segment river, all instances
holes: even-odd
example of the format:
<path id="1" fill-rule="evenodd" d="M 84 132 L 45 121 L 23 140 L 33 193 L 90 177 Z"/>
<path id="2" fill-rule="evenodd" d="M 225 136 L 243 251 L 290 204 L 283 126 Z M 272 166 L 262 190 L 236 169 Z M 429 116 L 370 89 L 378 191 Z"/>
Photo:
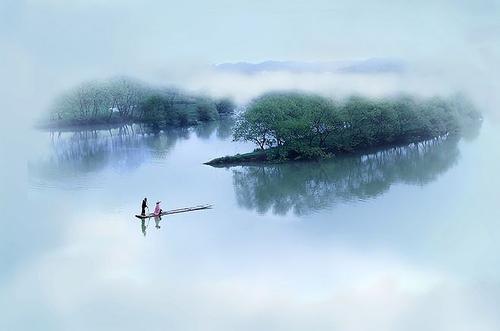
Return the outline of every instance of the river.
<path id="1" fill-rule="evenodd" d="M 26 147 L 16 160 L 5 158 L 3 199 L 6 204 L 0 237 L 0 330 L 386 330 L 500 330 L 500 272 L 499 241 L 500 133 L 498 125 L 485 121 L 479 131 L 460 140 L 452 137 L 361 156 L 350 156 L 328 161 L 225 168 L 215 168 L 202 164 L 212 158 L 250 151 L 253 145 L 231 142 L 230 123 L 210 124 L 192 128 L 152 132 L 138 126 L 106 129 L 54 132 L 28 130 L 22 135 Z M 160 222 L 137 220 L 133 215 L 140 212 L 140 202 L 146 195 L 152 210 L 154 202 L 161 199 L 163 210 L 208 203 L 215 206 L 211 209 L 163 217 Z"/>

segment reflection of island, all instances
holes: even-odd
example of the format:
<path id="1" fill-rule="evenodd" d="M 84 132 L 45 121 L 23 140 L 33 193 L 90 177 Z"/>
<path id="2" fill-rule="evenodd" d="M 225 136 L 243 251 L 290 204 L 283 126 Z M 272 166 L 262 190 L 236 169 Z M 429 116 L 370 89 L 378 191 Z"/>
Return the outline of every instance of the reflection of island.
<path id="1" fill-rule="evenodd" d="M 432 140 L 404 147 L 398 147 L 363 156 L 350 156 L 328 161 L 317 162 L 243 166 L 233 169 L 233 181 L 236 194 L 239 205 L 249 209 L 254 209 L 261 213 L 271 211 L 276 214 L 285 214 L 291 211 L 299 215 L 328 207 L 340 201 L 348 201 L 369 199 L 385 192 L 395 183 L 403 183 L 421 185 L 431 182 L 451 167 L 457 160 L 459 155 L 458 144 L 459 137 L 446 137 Z"/>
<path id="2" fill-rule="evenodd" d="M 51 146 L 48 158 L 29 163 L 29 171 L 33 178 L 47 180 L 55 183 L 71 179 L 75 179 L 83 176 L 101 171 L 108 167 L 118 168 L 126 171 L 136 169 L 146 161 L 164 159 L 180 140 L 186 140 L 193 134 L 202 139 L 206 139 L 215 133 L 217 137 L 226 137 L 231 134 L 232 118 L 219 121 L 201 124 L 192 128 L 173 128 L 168 130 L 156 131 L 142 125 L 125 125 L 119 127 L 95 130 L 88 130 L 57 132 L 50 132 Z"/>

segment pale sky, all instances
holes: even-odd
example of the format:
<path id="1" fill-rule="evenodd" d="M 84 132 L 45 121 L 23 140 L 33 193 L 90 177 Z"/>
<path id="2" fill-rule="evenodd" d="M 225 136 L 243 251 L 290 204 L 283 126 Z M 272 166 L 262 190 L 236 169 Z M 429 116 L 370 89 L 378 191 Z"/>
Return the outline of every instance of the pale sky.
<path id="1" fill-rule="evenodd" d="M 150 63 L 164 65 L 171 61 L 195 60 L 213 63 L 233 61 L 260 61 L 270 59 L 297 60 L 327 60 L 343 58 L 385 56 L 410 57 L 432 57 L 460 50 L 466 45 L 477 51 L 493 46 L 500 41 L 499 1 L 484 0 L 474 1 L 346 1 L 309 0 L 305 1 L 231 1 L 227 0 L 203 1 L 116 1 L 14 0 L 3 0 L 0 8 L 1 16 L 0 25 L 4 41 L 41 61 L 60 66 L 83 65 L 112 65 L 116 67 Z"/>
<path id="2" fill-rule="evenodd" d="M 495 306 L 497 284 L 474 283 L 472 287 L 456 286 L 456 277 L 428 268 L 429 260 L 413 269 L 412 261 L 375 251 L 365 254 L 339 242 L 326 251 L 324 242 L 295 240 L 305 228 L 313 225 L 309 233 L 318 233 L 320 223 L 305 222 L 290 235 L 276 222 L 270 233 L 258 229 L 254 218 L 240 222 L 215 222 L 221 227 L 248 230 L 250 240 L 234 250 L 233 233 L 207 227 L 215 223 L 196 222 L 191 226 L 205 231 L 165 232 L 149 245 L 136 246 L 126 227 L 138 225 L 114 216 L 103 220 L 90 213 L 73 213 L 83 220 L 50 233 L 34 218 L 17 222 L 7 216 L 37 199 L 42 215 L 52 213 L 53 191 L 28 191 L 27 162 L 42 141 L 33 140 L 33 120 L 45 112 L 54 96 L 85 80 L 126 74 L 156 83 L 173 84 L 218 95 L 227 94 L 244 101 L 269 89 L 294 88 L 334 95 L 352 92 L 377 95 L 399 90 L 430 95 L 466 91 L 484 112 L 500 120 L 500 0 L 278 0 L 142 1 L 122 0 L 0 0 L 0 156 L 0 210 L 7 212 L 3 232 L 7 244 L 26 232 L 42 239 L 49 249 L 24 259 L 18 275 L 0 296 L 0 305 L 7 308 L 7 321 L 30 323 L 45 319 L 47 312 L 62 312 L 61 325 L 90 325 L 82 318 L 92 315 L 99 324 L 106 316 L 94 299 L 103 294 L 129 314 L 145 314 L 138 328 L 162 323 L 172 312 L 196 329 L 206 317 L 218 326 L 236 325 L 243 312 L 264 312 L 285 323 L 284 329 L 309 329 L 312 321 L 325 328 L 338 323 L 340 329 L 367 330 L 366 321 L 378 320 L 380 325 L 367 325 L 373 329 L 394 330 L 404 325 L 407 330 L 427 330 L 436 326 L 442 330 L 471 329 L 492 330 L 500 324 L 497 312 L 488 308 Z M 440 253 L 469 261 L 495 240 L 479 243 L 463 234 L 466 230 L 485 238 L 493 227 L 486 223 L 471 229 L 449 226 L 472 217 L 485 217 L 498 195 L 496 134 L 498 126 L 491 126 L 480 150 L 465 147 L 465 170 L 451 170 L 447 177 L 450 184 L 478 180 L 472 190 L 460 196 L 464 201 L 450 201 L 449 206 L 458 205 L 457 218 L 429 227 L 433 235 L 421 243 L 441 243 L 458 251 Z M 318 61 L 373 58 L 399 58 L 410 66 L 404 75 L 358 75 L 265 73 L 253 76 L 223 75 L 206 71 L 212 63 L 275 60 Z M 217 284 L 217 275 L 195 272 L 213 270 L 206 262 L 206 240 L 213 240 L 215 231 L 225 234 L 215 252 L 215 265 L 235 261 L 235 272 Z M 247 273 L 246 259 L 237 258 L 249 253 L 248 246 L 268 241 L 270 246 L 256 245 L 254 261 L 264 256 L 264 273 Z M 146 183 L 152 178 L 178 175 L 155 165 L 126 179 Z M 79 210 L 86 200 L 79 198 L 103 193 L 102 205 L 123 195 L 98 190 L 77 196 L 67 210 Z M 352 218 L 372 217 L 374 209 L 381 216 L 393 203 L 388 194 L 376 209 L 359 208 Z M 190 248 L 203 254 L 170 254 L 168 250 L 152 250 L 159 239 L 168 248 L 182 247 L 190 240 Z M 328 294 L 319 305 L 306 305 L 309 284 L 319 284 L 317 294 Z M 293 258 L 284 270 L 274 262 L 287 255 L 306 261 L 303 276 Z M 439 200 L 451 190 L 445 185 L 430 185 L 436 205 L 444 212 Z M 276 291 L 290 273 L 298 280 L 281 293 Z M 384 291 L 386 273 L 393 275 L 396 291 Z M 47 308 L 41 304 L 19 306 L 5 300 L 15 296 L 20 303 L 51 303 Z M 407 325 L 408 312 L 416 312 L 419 324 Z M 404 226 L 420 225 L 421 217 L 417 212 Z M 430 191 L 423 191 L 409 195 L 413 204 Z M 168 261 L 159 275 L 151 262 Z M 197 154 L 181 146 L 180 159 Z M 209 286 L 193 287 L 192 278 L 181 279 L 185 274 Z M 159 285 L 148 288 L 129 276 Z M 443 241 L 442 232 L 449 229 L 457 230 Z M 121 301 L 119 294 L 127 297 L 152 299 Z M 209 145 L 206 141 L 191 146 L 199 150 Z M 181 198 L 192 194 L 188 185 L 182 191 Z M 349 278 L 343 279 L 338 276 L 338 265 Z M 349 229 L 337 238 L 349 240 Z M 192 310 L 179 309 L 187 301 Z M 232 190 L 231 177 L 226 177 L 228 189 Z M 401 187 L 390 194 L 400 194 L 405 189 Z M 246 323 L 241 328 L 260 329 Z M 113 281 L 123 276 L 126 283 Z M 129 254 L 122 254 L 125 242 Z M 129 270 L 133 272 L 124 276 L 119 273 Z M 492 257 L 483 254 L 484 262 Z M 152 260 L 141 261 L 143 255 Z M 255 283 L 255 275 L 263 278 Z"/>
<path id="3" fill-rule="evenodd" d="M 377 1 L 346 0 L 332 1 L 323 0 L 293 1 L 241 1 L 219 0 L 210 1 L 96 0 L 1 0 L 0 5 L 0 46 L 2 61 L 0 85 L 12 95 L 21 89 L 40 99 L 83 80 L 125 74 L 169 83 L 183 81 L 191 74 L 211 64 L 225 62 L 279 60 L 315 61 L 380 57 L 388 57 L 401 59 L 420 69 L 433 70 L 438 77 L 447 77 L 453 83 L 472 79 L 496 89 L 496 84 L 491 83 L 500 73 L 500 1 L 485 0 L 471 1 L 434 0 L 410 1 L 381 0 Z M 188 84 L 200 81 L 191 77 Z M 202 87 L 211 91 L 211 85 Z"/>

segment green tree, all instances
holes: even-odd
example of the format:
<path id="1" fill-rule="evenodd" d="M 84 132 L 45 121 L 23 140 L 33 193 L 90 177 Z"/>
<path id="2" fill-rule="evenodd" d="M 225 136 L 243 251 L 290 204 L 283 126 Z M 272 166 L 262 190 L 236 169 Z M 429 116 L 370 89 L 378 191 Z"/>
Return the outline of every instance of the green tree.
<path id="1" fill-rule="evenodd" d="M 196 106 L 198 117 L 199 120 L 203 122 L 211 121 L 217 119 L 219 115 L 217 111 L 217 109 L 214 103 L 209 100 L 205 99 L 201 99 L 197 101 Z"/>
<path id="2" fill-rule="evenodd" d="M 451 100 L 440 98 L 418 99 L 405 96 L 382 99 L 370 99 L 354 95 L 341 104 L 317 95 L 294 93 L 268 93 L 252 101 L 246 110 L 239 118 L 233 132 L 234 139 L 254 142 L 262 149 L 271 148 L 276 158 L 292 158 L 299 157 L 314 158 L 323 156 L 327 153 L 353 152 L 374 147 L 391 145 L 400 143 L 422 141 L 462 131 L 462 118 L 475 119 L 481 118 L 472 106 L 463 100 Z"/>
<path id="3" fill-rule="evenodd" d="M 233 114 L 236 107 L 234 101 L 228 98 L 222 98 L 224 99 L 220 99 L 215 102 L 216 109 L 219 115 L 229 115 Z"/>

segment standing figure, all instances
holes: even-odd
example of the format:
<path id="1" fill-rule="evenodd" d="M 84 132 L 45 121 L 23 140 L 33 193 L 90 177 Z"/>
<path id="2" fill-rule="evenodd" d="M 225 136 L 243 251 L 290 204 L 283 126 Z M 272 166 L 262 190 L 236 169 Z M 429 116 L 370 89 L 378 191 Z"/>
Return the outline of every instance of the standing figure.
<path id="1" fill-rule="evenodd" d="M 145 197 L 142 202 L 141 215 L 144 216 L 145 216 L 145 209 L 148 208 L 147 203 L 147 198 Z"/>

